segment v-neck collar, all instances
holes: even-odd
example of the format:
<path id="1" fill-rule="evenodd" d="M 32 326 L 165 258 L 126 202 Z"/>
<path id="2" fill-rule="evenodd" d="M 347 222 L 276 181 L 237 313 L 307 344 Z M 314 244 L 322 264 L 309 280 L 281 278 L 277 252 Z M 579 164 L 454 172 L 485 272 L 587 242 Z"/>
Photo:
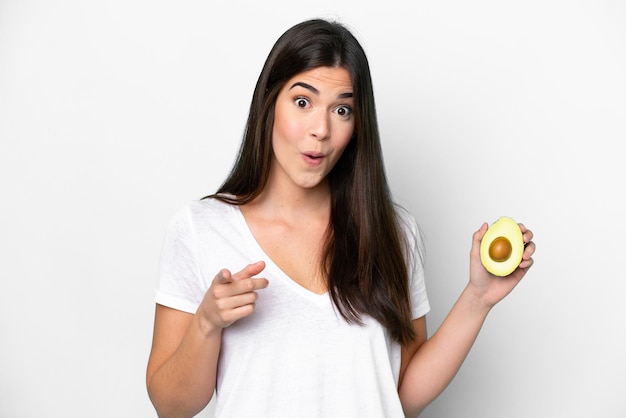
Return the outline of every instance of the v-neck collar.
<path id="1" fill-rule="evenodd" d="M 256 239 L 249 226 L 239 206 L 235 205 L 229 205 L 232 207 L 234 215 L 237 219 L 243 233 L 249 241 L 250 245 L 254 248 L 261 258 L 266 264 L 266 270 L 268 269 L 275 272 L 277 276 L 297 292 L 310 299 L 314 299 L 324 301 L 328 300 L 328 291 L 321 293 L 317 293 L 310 290 L 299 284 L 283 271 L 268 255 Z"/>

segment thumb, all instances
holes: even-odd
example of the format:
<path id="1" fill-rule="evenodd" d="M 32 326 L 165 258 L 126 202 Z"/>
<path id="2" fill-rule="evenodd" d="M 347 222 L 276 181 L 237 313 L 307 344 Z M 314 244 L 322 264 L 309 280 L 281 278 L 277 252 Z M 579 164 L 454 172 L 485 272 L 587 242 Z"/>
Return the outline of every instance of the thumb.
<path id="1" fill-rule="evenodd" d="M 227 269 L 222 269 L 215 277 L 214 281 L 219 284 L 227 284 L 232 282 L 233 280 L 231 272 Z"/>

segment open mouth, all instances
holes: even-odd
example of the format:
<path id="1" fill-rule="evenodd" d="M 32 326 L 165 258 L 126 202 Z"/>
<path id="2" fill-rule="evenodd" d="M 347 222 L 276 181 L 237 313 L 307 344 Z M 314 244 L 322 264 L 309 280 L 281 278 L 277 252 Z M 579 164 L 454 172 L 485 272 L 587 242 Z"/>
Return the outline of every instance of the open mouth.
<path id="1" fill-rule="evenodd" d="M 307 158 L 315 160 L 320 159 L 321 159 L 325 156 L 323 154 L 319 153 L 304 153 L 304 154 Z"/>
<path id="2" fill-rule="evenodd" d="M 316 165 L 320 164 L 323 160 L 325 156 L 323 154 L 317 153 L 304 153 L 303 155 L 305 159 L 306 162 L 311 165 Z"/>

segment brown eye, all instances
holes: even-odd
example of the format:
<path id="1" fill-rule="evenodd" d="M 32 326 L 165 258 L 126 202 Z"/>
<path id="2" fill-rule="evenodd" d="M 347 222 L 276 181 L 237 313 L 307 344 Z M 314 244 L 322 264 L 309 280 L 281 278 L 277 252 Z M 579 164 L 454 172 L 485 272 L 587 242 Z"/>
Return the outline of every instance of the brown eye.
<path id="1" fill-rule="evenodd" d="M 352 110 L 350 107 L 346 106 L 341 106 L 337 108 L 336 111 L 339 116 L 346 117 L 350 116 L 352 114 Z"/>
<path id="2" fill-rule="evenodd" d="M 295 103 L 297 107 L 304 108 L 308 108 L 310 105 L 308 100 L 304 98 L 300 97 L 295 99 Z"/>

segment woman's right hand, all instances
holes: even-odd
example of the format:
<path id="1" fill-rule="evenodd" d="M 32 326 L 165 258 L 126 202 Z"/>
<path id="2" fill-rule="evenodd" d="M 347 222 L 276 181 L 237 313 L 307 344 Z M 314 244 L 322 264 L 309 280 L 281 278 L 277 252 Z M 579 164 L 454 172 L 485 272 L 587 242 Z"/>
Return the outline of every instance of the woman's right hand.
<path id="1" fill-rule="evenodd" d="M 258 296 L 256 291 L 268 287 L 269 281 L 264 278 L 252 278 L 266 268 L 263 260 L 249 265 L 233 275 L 228 269 L 222 269 L 215 277 L 211 285 L 205 294 L 204 298 L 198 309 L 198 313 L 207 326 L 207 334 L 213 330 L 220 330 L 229 326 L 236 321 L 253 313 Z"/>
<path id="2" fill-rule="evenodd" d="M 149 395 L 160 417 L 194 416 L 207 405 L 214 393 L 221 340 L 221 330 L 234 322 L 253 313 L 258 290 L 268 286 L 268 280 L 263 278 L 252 278 L 265 268 L 265 263 L 261 261 L 247 266 L 235 274 L 224 268 L 217 274 L 197 310 L 195 315 L 157 304 L 156 310 L 153 343 L 146 376 Z"/>

